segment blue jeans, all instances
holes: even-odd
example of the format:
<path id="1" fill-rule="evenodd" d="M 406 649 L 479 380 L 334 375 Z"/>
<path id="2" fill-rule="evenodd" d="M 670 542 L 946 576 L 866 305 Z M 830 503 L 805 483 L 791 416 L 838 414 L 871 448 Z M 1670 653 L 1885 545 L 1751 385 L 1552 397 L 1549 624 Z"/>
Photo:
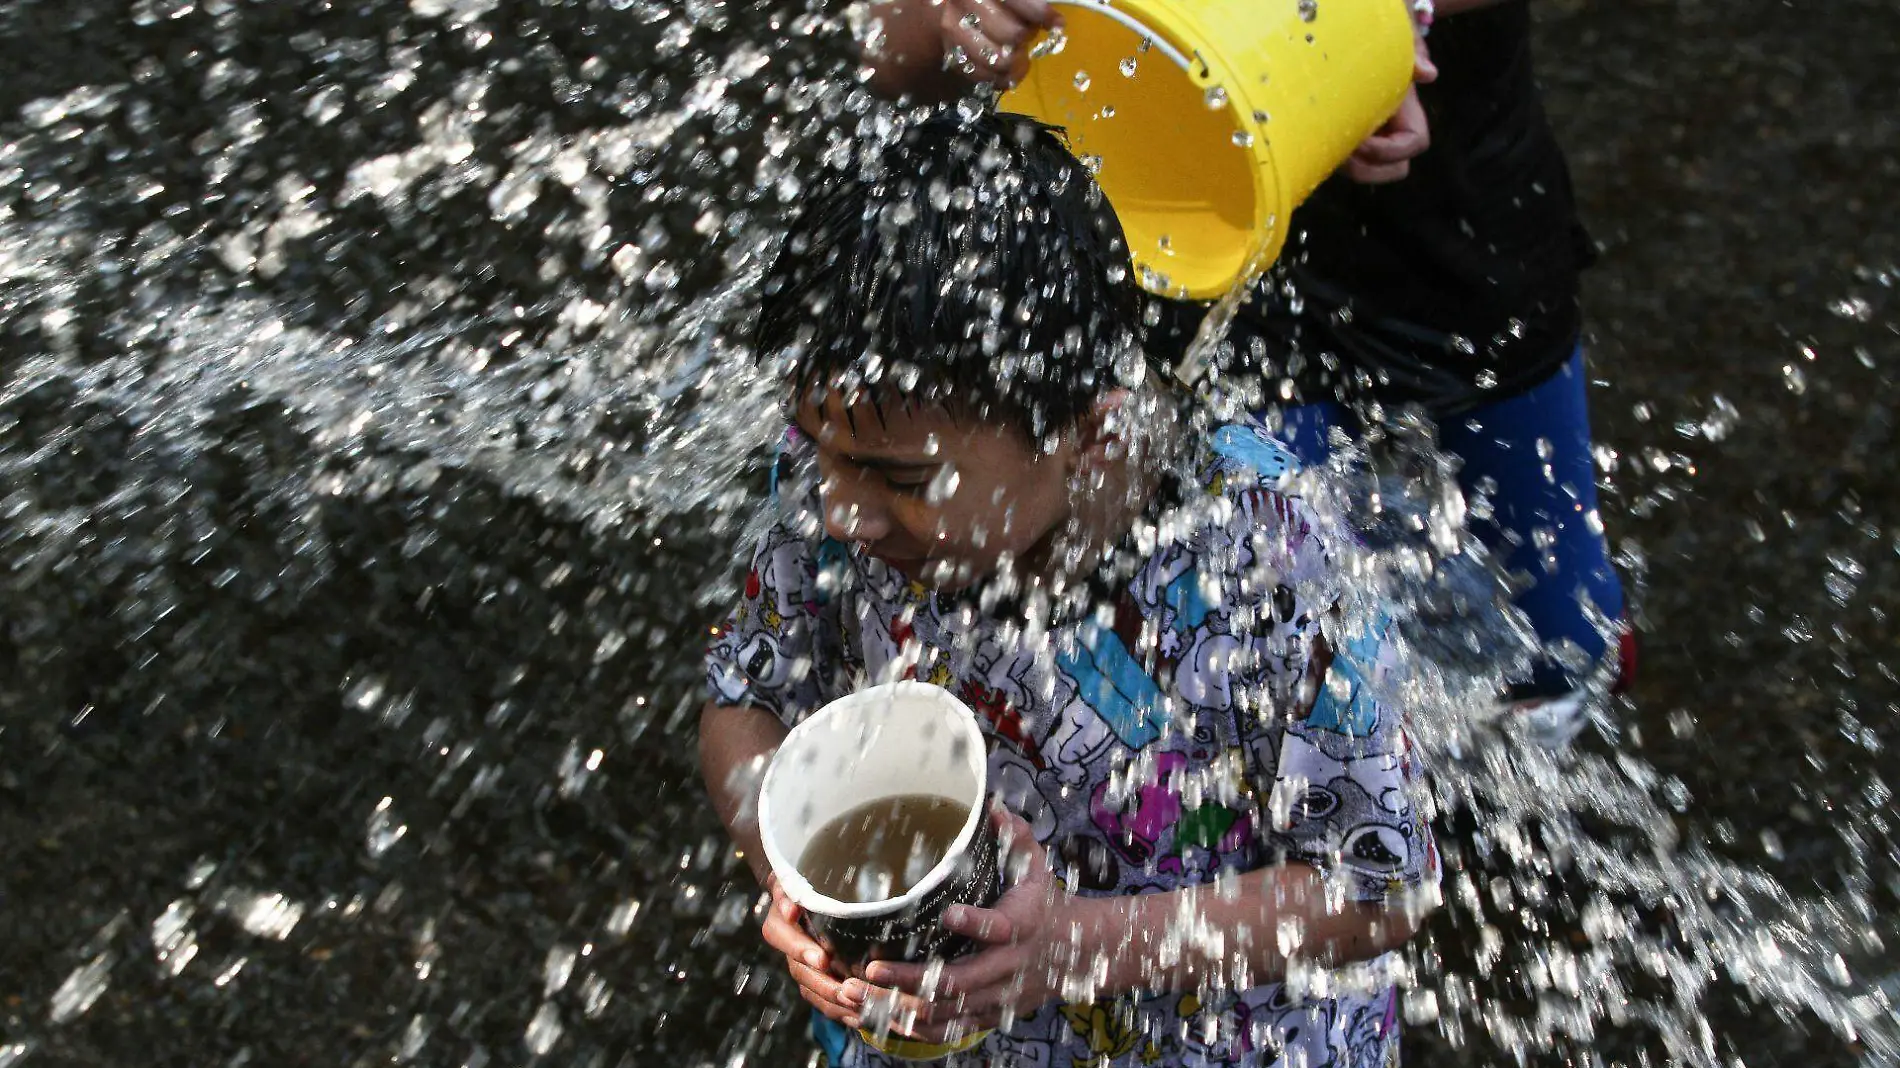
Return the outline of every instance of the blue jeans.
<path id="1" fill-rule="evenodd" d="M 1608 652 L 1606 639 L 1583 604 L 1583 595 L 1609 620 L 1620 620 L 1624 613 L 1623 593 L 1602 534 L 1591 527 L 1598 506 L 1586 398 L 1587 381 L 1581 348 L 1554 375 L 1532 390 L 1470 411 L 1439 426 L 1439 447 L 1463 461 L 1457 479 L 1468 498 L 1480 482 L 1491 481 L 1492 518 L 1472 521 L 1472 531 L 1510 571 L 1528 574 L 1535 583 L 1516 598 L 1546 648 L 1571 641 L 1596 663 Z M 1329 433 L 1336 425 L 1350 434 L 1359 429 L 1355 417 L 1340 403 L 1324 402 L 1283 409 L 1281 439 L 1304 463 L 1319 463 L 1329 454 Z M 1514 688 L 1519 697 L 1551 696 L 1574 689 L 1579 679 L 1553 657 L 1541 657 L 1528 684 Z M 1549 458 L 1539 456 L 1539 438 L 1549 442 Z M 1540 530 L 1550 539 L 1547 546 L 1538 545 Z"/>

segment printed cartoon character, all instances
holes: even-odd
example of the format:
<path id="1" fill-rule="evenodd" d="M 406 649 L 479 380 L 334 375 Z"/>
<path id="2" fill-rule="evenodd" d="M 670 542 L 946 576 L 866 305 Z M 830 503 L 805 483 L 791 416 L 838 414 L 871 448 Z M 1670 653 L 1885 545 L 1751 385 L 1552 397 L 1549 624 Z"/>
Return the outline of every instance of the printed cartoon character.
<path id="1" fill-rule="evenodd" d="M 1075 1034 L 1086 1041 L 1090 1055 L 1086 1058 L 1078 1056 L 1073 1059 L 1073 1068 L 1090 1068 L 1126 1056 L 1143 1043 L 1144 1036 L 1126 1006 L 1115 1003 L 1108 1004 L 1090 1003 L 1078 1005 L 1062 1005 L 1060 1012 Z M 1158 1058 L 1158 1050 L 1152 1058 L 1147 1054 L 1154 1049 L 1150 1041 L 1141 1058 L 1147 1064 Z"/>
<path id="2" fill-rule="evenodd" d="M 1269 809 L 1275 828 L 1291 838 L 1300 850 L 1310 853 L 1338 853 L 1343 863 L 1365 883 L 1388 892 L 1399 888 L 1423 833 L 1416 820 L 1407 794 L 1402 757 L 1395 753 L 1352 755 L 1356 740 L 1316 731 L 1310 738 L 1297 731 L 1288 731 L 1283 740 Z M 1336 756 L 1323 749 L 1316 739 L 1347 753 Z"/>
<path id="3" fill-rule="evenodd" d="M 1058 668 L 1075 683 L 1076 698 L 1060 710 L 1048 742 L 1050 760 L 1067 786 L 1079 786 L 1088 778 L 1086 767 L 1116 742 L 1131 750 L 1141 750 L 1161 736 L 1168 726 L 1168 712 L 1163 695 L 1148 671 L 1134 658 L 1118 631 L 1088 625 L 1070 646 L 1057 652 Z"/>
<path id="4" fill-rule="evenodd" d="M 1253 826 L 1252 814 L 1211 802 L 1185 810 L 1179 787 L 1179 777 L 1189 764 L 1186 755 L 1172 752 L 1156 755 L 1151 781 L 1137 788 L 1127 804 L 1118 808 L 1108 801 L 1110 782 L 1099 783 L 1091 796 L 1091 818 L 1117 852 L 1130 863 L 1145 866 L 1153 863 L 1158 872 L 1181 874 L 1190 849 L 1197 849 L 1221 856 L 1236 851 L 1251 838 Z M 1160 853 L 1165 837 L 1172 832 L 1169 851 Z"/>
<path id="5" fill-rule="evenodd" d="M 921 644 L 917 642 L 914 627 L 909 621 L 900 616 L 892 619 L 887 631 L 894 660 L 900 660 L 904 665 L 901 678 L 913 680 L 916 678 L 916 664 L 922 655 Z"/>
<path id="6" fill-rule="evenodd" d="M 1336 1026 L 1338 1003 L 1329 998 L 1309 1005 L 1288 1006 L 1270 1015 L 1256 1007 L 1253 1031 L 1266 1054 L 1262 1062 L 1283 1064 L 1292 1068 L 1340 1068 Z M 1275 986 L 1276 1001 L 1285 1002 L 1283 988 Z"/>
<path id="7" fill-rule="evenodd" d="M 1305 721 L 1308 726 L 1358 738 L 1369 737 L 1378 727 L 1380 708 L 1376 694 L 1391 668 L 1391 654 L 1383 638 L 1385 627 L 1382 621 L 1348 637 L 1341 648 L 1334 650 L 1312 710 Z"/>
<path id="8" fill-rule="evenodd" d="M 1213 708 L 1225 708 L 1231 703 L 1232 667 L 1243 646 L 1232 634 L 1203 631 L 1186 651 L 1182 659 L 1188 668 L 1175 673 L 1175 692 L 1184 701 L 1192 705 Z"/>
<path id="9" fill-rule="evenodd" d="M 1071 889 L 1105 893 L 1120 888 L 1122 868 L 1120 860 L 1110 846 L 1097 838 L 1082 834 L 1065 837 L 1057 846 L 1055 851 L 1058 862 L 1057 876 Z"/>
<path id="10" fill-rule="evenodd" d="M 1209 444 L 1212 451 L 1226 463 L 1219 465 L 1232 475 L 1249 470 L 1259 482 L 1269 484 L 1278 483 L 1286 476 L 1299 470 L 1300 464 L 1296 457 L 1261 428 L 1235 424 L 1222 427 L 1211 435 Z"/>
<path id="11" fill-rule="evenodd" d="M 1016 813 L 1029 823 L 1036 840 L 1041 843 L 1049 843 L 1057 828 L 1057 814 L 1050 800 L 1039 785 L 1037 775 L 1014 750 L 1000 748 L 992 752 L 989 763 L 991 788 L 996 797 L 1011 811 Z"/>
<path id="12" fill-rule="evenodd" d="M 1327 788 L 1337 796 L 1337 785 L 1343 781 L 1354 783 L 1383 812 L 1395 816 L 1404 815 L 1411 806 L 1405 788 L 1405 758 L 1399 753 L 1375 753 L 1335 757 L 1327 753 L 1313 739 L 1290 729 L 1283 738 L 1277 769 L 1276 791 L 1286 787 L 1304 795 L 1310 787 Z"/>
<path id="13" fill-rule="evenodd" d="M 1048 765 L 1026 723 L 1006 694 L 1000 689 L 989 686 L 976 678 L 965 681 L 959 692 L 959 697 L 985 721 L 989 723 L 997 736 L 1007 741 L 1028 760 L 1036 770 L 1045 770 Z"/>
<path id="14" fill-rule="evenodd" d="M 1356 999 L 1341 1009 L 1340 1027 L 1349 1058 L 1347 1068 L 1385 1068 L 1397 1049 L 1398 1017 L 1398 992 L 1392 989 L 1382 996 L 1365 1000 Z"/>
<path id="15" fill-rule="evenodd" d="M 1224 1004 L 1204 1004 L 1195 993 L 1181 995 L 1177 1010 L 1184 1026 L 1182 1037 L 1183 1045 L 1201 1057 L 1232 1064 L 1252 1053 L 1255 1047 L 1253 1008 L 1242 998 L 1223 998 Z"/>

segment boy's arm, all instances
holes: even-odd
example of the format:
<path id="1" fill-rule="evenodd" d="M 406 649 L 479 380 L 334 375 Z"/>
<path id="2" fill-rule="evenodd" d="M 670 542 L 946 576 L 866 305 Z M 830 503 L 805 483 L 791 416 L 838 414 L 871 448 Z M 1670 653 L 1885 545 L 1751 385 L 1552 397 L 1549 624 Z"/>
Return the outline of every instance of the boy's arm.
<path id="1" fill-rule="evenodd" d="M 1238 876 L 1234 888 L 1224 892 L 1210 885 L 1132 897 L 1072 899 L 1071 914 L 1107 953 L 1105 993 L 1114 994 L 1140 989 L 1194 990 L 1202 984 L 1229 985 L 1242 964 L 1255 983 L 1284 979 L 1290 958 L 1332 966 L 1373 959 L 1406 943 L 1420 928 L 1425 911 L 1395 904 L 1345 901 L 1329 905 L 1325 876 L 1313 867 L 1296 861 Z"/>
<path id="2" fill-rule="evenodd" d="M 910 1034 L 927 1042 L 1000 1025 L 1003 1019 L 1030 1012 L 1053 1000 L 1092 1000 L 1138 991 L 1232 988 L 1284 980 L 1293 959 L 1331 966 L 1373 959 L 1402 945 L 1418 931 L 1427 908 L 1396 903 L 1339 901 L 1318 869 L 1296 862 L 1240 875 L 1228 886 L 1202 886 L 1135 896 L 1075 897 L 1058 890 L 1049 878 L 1046 859 L 1023 823 L 1012 819 L 1025 878 L 991 910 L 952 908 L 944 917 L 945 926 L 985 946 L 978 955 L 941 969 L 931 982 L 926 965 L 875 963 L 866 968 L 865 981 L 851 980 L 841 986 L 841 1003 L 859 1012 L 875 998 L 871 983 L 896 988 L 895 1018 L 918 1020 Z M 1079 978 L 1088 981 L 1086 990 L 1067 985 Z"/>
<path id="3" fill-rule="evenodd" d="M 770 890 L 771 900 L 762 922 L 761 935 L 769 947 L 785 955 L 787 967 L 803 998 L 827 1018 L 840 1022 L 855 1018 L 857 1007 L 842 1000 L 843 985 L 828 955 L 800 925 L 800 911 L 777 886 L 762 848 L 755 807 L 764 768 L 789 731 L 772 714 L 757 708 L 723 705 L 715 701 L 703 706 L 700 724 L 699 751 L 701 773 L 721 820 L 759 882 Z"/>
<path id="4" fill-rule="evenodd" d="M 758 708 L 729 706 L 709 701 L 701 711 L 699 738 L 699 760 L 702 777 L 720 817 L 734 843 L 760 883 L 766 884 L 770 872 L 762 847 L 755 809 L 765 765 L 788 732 L 775 716 Z"/>

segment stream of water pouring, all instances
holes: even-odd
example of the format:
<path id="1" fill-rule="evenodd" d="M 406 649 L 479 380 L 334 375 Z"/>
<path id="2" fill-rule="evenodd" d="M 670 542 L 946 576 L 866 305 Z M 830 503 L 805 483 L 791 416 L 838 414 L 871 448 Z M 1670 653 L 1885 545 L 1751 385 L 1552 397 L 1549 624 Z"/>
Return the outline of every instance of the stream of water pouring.
<path id="1" fill-rule="evenodd" d="M 602 812 L 603 768 L 683 797 L 699 789 L 680 760 L 642 747 L 681 747 L 696 640 L 759 498 L 755 474 L 779 424 L 776 387 L 736 340 L 777 213 L 821 174 L 899 127 L 851 78 L 842 29 L 812 10 L 622 2 L 599 7 L 418 0 L 395 12 L 140 0 L 128 13 L 13 6 L 8 33 L 62 19 L 115 42 L 101 77 L 34 96 L 0 125 L 0 538 L 18 677 L 1 701 L 0 760 L 96 717 L 130 736 L 188 704 L 187 738 L 272 731 L 269 714 L 203 681 L 240 658 L 371 724 L 401 758 L 361 770 L 336 806 L 369 869 L 210 855 L 116 903 L 28 976 L 0 1041 L 0 1067 L 70 1052 L 62 1036 L 192 978 L 235 1006 L 276 944 L 297 944 L 308 985 L 356 923 L 380 924 L 407 949 L 352 963 L 435 992 L 438 968 L 486 975 L 488 1002 L 428 992 L 357 1038 L 399 1061 L 471 1063 L 569 1051 L 577 1064 L 643 1057 L 581 1032 L 608 1013 L 645 1000 L 677 1013 L 780 989 L 748 933 L 754 901 L 703 813 Z M 1895 933 L 1875 900 L 1890 796 L 1870 783 L 1868 808 L 1836 814 L 1860 864 L 1819 897 L 1703 845 L 1687 791 L 1624 745 L 1558 758 L 1517 743 L 1489 717 L 1498 645 L 1461 646 L 1444 581 L 1478 552 L 1461 533 L 1464 504 L 1427 448 L 1413 478 L 1381 498 L 1391 530 L 1359 562 L 1367 598 L 1383 593 L 1418 614 L 1404 694 L 1435 772 L 1438 809 L 1474 821 L 1442 888 L 1449 917 L 1410 957 L 1408 1018 L 1461 1044 L 1476 1030 L 1519 1061 L 1551 1052 L 1604 1064 L 1611 1032 L 1636 1030 L 1675 1063 L 1726 1068 L 1747 1058 L 1722 1044 L 1704 1012 L 1711 989 L 1728 982 L 1784 1018 L 1806 1014 L 1855 1042 L 1873 1064 L 1900 1063 L 1895 988 L 1878 983 Z M 416 643 L 391 660 L 329 656 L 319 608 L 378 588 L 344 580 L 434 567 L 412 621 L 366 618 L 383 640 Z M 450 928 L 526 887 L 572 904 L 529 967 L 454 952 Z M 415 873 L 426 855 L 489 856 L 461 829 L 499 798 L 534 817 L 522 859 L 436 895 Z M 523 613 L 519 652 L 484 638 L 491 664 L 423 635 L 496 598 Z M 557 879 L 549 817 L 571 803 L 620 859 Z M 688 1035 L 694 1058 L 762 1056 L 782 1009 L 768 1008 L 724 1035 Z M 379 551 L 339 531 L 336 510 L 389 503 L 402 516 Z M 126 658 L 123 677 L 72 688 L 85 625 Z M 639 922 L 652 940 L 629 978 L 599 963 Z M 488 508 L 540 531 L 481 551 Z M 264 612 L 226 628 L 215 617 L 227 588 Z M 1270 401 L 1212 384 L 1210 414 Z M 245 651 L 251 627 L 291 634 L 261 659 Z M 107 999 L 135 971 L 157 974 L 128 1004 Z M 671 539 L 698 568 L 638 557 Z M 580 545 L 600 570 L 579 577 L 559 547 Z M 530 694 L 523 677 L 573 674 Z"/>

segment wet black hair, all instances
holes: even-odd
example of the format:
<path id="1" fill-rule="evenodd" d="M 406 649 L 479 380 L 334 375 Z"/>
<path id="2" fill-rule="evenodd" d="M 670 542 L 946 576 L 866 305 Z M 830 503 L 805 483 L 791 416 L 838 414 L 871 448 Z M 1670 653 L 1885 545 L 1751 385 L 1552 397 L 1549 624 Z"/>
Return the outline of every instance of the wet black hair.
<path id="1" fill-rule="evenodd" d="M 797 402 L 837 389 L 860 394 L 873 404 L 937 404 L 961 416 L 1014 425 L 1035 438 L 1072 423 L 1104 392 L 1139 380 L 1142 299 L 1130 276 L 1126 243 L 1119 224 L 1087 167 L 1066 149 L 1052 128 L 1019 117 L 990 115 L 979 118 L 941 117 L 914 124 L 852 174 L 828 174 L 793 218 L 779 254 L 765 274 L 756 338 L 761 356 L 782 359 Z"/>

